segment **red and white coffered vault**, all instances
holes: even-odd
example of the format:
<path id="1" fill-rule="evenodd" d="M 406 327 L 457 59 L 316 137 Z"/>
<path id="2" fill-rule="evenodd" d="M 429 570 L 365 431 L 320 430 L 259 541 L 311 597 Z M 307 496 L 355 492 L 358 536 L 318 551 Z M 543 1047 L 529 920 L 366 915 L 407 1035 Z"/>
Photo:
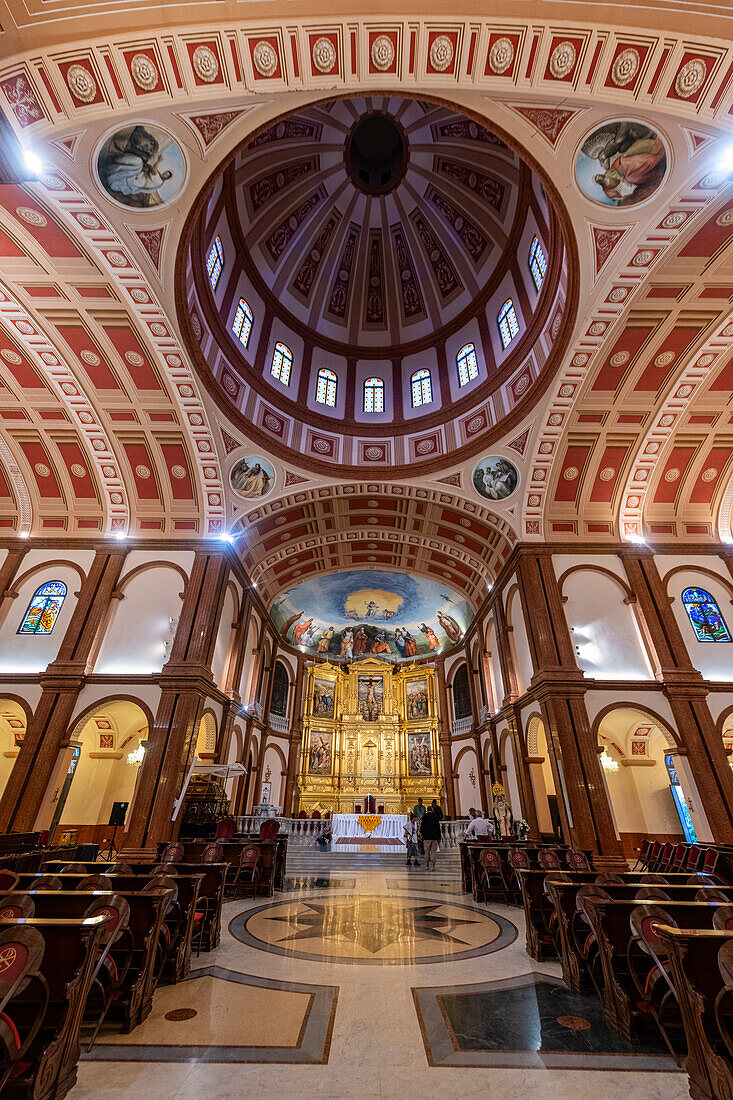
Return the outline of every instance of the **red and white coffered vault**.
<path id="1" fill-rule="evenodd" d="M 394 568 L 446 579 L 477 607 L 515 542 L 536 540 L 715 542 L 733 539 L 733 175 L 722 162 L 733 146 L 733 19 L 727 7 L 661 3 L 654 11 L 618 6 L 619 23 L 581 22 L 577 5 L 534 3 L 531 21 L 503 2 L 490 17 L 471 3 L 463 15 L 419 13 L 413 17 L 311 16 L 303 2 L 286 21 L 268 5 L 179 6 L 6 2 L 0 80 L 0 106 L 21 144 L 41 162 L 37 177 L 0 184 L 0 527 L 6 535 L 235 536 L 251 577 L 268 598 L 315 573 L 350 568 Z M 655 131 L 667 151 L 665 178 L 644 201 L 624 207 L 593 202 L 577 184 L 577 152 L 595 128 L 626 118 Z M 98 149 L 113 132 L 138 123 L 159 128 L 179 145 L 185 178 L 172 201 L 137 207 L 116 202 L 100 182 Z M 390 190 L 368 193 L 355 183 L 344 148 L 356 121 L 367 111 L 397 118 L 407 151 Z M 488 501 L 474 489 L 473 467 L 488 454 L 506 457 L 518 470 L 519 488 L 508 500 Z M 264 498 L 245 501 L 229 487 L 231 467 L 246 455 L 265 457 L 276 473 Z M 521 333 L 505 354 L 491 318 L 509 296 L 518 304 Z M 432 368 L 438 396 L 422 411 L 409 406 L 409 378 L 421 365 Z M 386 384 L 384 412 L 368 420 L 360 411 L 361 385 L 377 367 Z M 286 389 L 269 374 L 272 340 L 284 340 L 294 353 L 293 383 Z M 543 242 L 549 264 L 540 293 L 528 281 L 525 253 L 534 234 Z M 479 351 L 479 376 L 459 389 L 455 380 L 455 354 L 470 339 Z M 315 375 L 322 366 L 339 378 L 339 397 L 331 409 L 313 402 Z M 230 332 L 240 295 L 255 312 L 247 349 Z M 222 279 L 212 294 L 206 256 L 218 233 L 226 253 Z"/>

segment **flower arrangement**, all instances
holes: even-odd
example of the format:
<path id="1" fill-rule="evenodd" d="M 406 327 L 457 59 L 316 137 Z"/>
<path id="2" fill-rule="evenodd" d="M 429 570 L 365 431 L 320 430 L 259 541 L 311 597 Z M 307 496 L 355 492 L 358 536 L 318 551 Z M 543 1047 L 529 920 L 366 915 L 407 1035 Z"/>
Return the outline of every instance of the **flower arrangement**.
<path id="1" fill-rule="evenodd" d="M 522 841 L 526 840 L 530 830 L 529 824 L 523 819 L 518 819 L 514 824 L 517 836 Z"/>

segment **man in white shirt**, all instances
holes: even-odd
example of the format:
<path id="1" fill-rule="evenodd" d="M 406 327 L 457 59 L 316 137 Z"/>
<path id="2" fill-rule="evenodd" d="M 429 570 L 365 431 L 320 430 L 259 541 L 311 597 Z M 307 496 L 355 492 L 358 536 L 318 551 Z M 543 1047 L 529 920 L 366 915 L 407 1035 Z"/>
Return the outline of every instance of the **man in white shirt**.
<path id="1" fill-rule="evenodd" d="M 467 827 L 465 835 L 465 839 L 479 839 L 487 837 L 490 833 L 489 823 L 483 816 L 476 816 Z"/>

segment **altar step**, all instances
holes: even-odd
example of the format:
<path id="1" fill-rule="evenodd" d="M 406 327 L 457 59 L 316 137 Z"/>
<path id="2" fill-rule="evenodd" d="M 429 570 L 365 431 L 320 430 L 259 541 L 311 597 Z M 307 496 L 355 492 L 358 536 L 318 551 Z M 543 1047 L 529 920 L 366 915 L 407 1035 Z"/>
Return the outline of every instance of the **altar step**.
<path id="1" fill-rule="evenodd" d="M 287 875 L 295 875 L 334 871 L 381 871 L 405 872 L 407 869 L 404 849 L 393 851 L 383 848 L 373 852 L 343 852 L 338 850 L 323 852 L 317 849 L 294 847 L 287 850 Z M 460 879 L 461 869 L 458 849 L 451 848 L 439 852 L 437 859 L 437 873 Z M 421 861 L 421 869 L 425 870 L 424 857 Z"/>

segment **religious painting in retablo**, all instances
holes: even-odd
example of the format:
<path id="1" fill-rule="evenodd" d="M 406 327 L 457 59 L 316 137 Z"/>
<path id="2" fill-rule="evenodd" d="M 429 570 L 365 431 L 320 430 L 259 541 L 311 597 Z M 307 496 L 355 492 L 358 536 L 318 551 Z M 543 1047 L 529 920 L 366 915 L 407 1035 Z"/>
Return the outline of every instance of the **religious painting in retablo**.
<path id="1" fill-rule="evenodd" d="M 309 755 L 309 773 L 316 775 L 330 775 L 332 770 L 332 736 L 331 732 L 311 730 L 310 734 Z"/>
<path id="2" fill-rule="evenodd" d="M 408 737 L 408 769 L 411 776 L 431 775 L 431 759 L 429 733 L 410 733 Z"/>
<path id="3" fill-rule="evenodd" d="M 429 715 L 428 696 L 428 685 L 426 680 L 416 680 L 407 682 L 406 687 L 406 707 L 408 720 L 426 719 Z"/>
<path id="4" fill-rule="evenodd" d="M 313 694 L 313 703 L 312 712 L 313 716 L 328 719 L 333 719 L 335 711 L 335 685 L 332 681 L 317 679 L 314 681 Z"/>
<path id="5" fill-rule="evenodd" d="M 370 676 L 359 676 L 358 681 L 358 709 L 366 721 L 376 721 L 383 708 L 383 680 L 381 676 L 374 677 Z"/>

